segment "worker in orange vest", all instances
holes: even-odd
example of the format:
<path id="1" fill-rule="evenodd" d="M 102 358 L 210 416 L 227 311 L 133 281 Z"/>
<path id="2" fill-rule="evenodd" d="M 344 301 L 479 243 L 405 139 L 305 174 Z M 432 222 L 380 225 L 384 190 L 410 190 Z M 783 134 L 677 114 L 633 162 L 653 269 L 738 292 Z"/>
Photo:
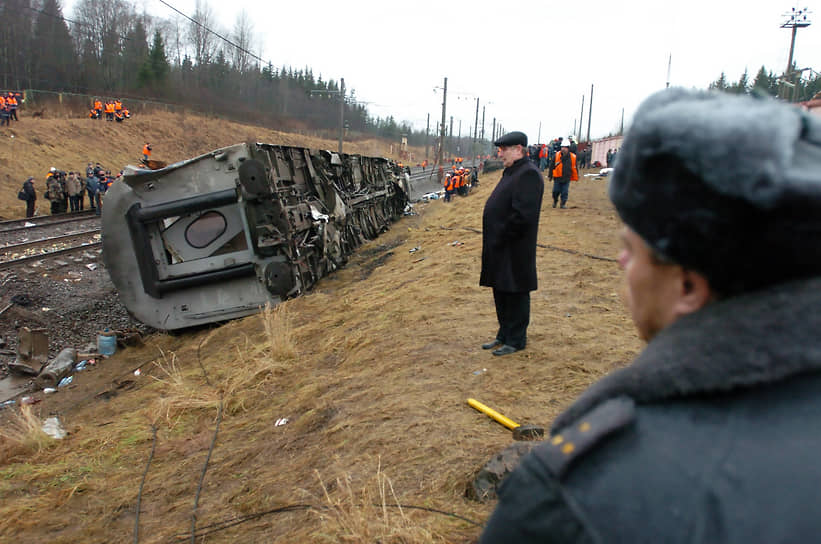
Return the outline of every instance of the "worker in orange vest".
<path id="1" fill-rule="evenodd" d="M 10 115 L 8 106 L 7 106 L 5 98 L 0 94 L 0 126 L 6 125 L 10 125 Z"/>
<path id="2" fill-rule="evenodd" d="M 454 191 L 455 183 L 454 174 L 448 173 L 444 184 L 445 192 L 445 196 L 444 198 L 445 202 L 449 202 Z"/>
<path id="3" fill-rule="evenodd" d="M 152 148 L 150 144 L 147 141 L 143 148 L 143 159 L 144 161 L 148 161 L 150 159 Z"/>
<path id="4" fill-rule="evenodd" d="M 554 181 L 552 194 L 553 198 L 553 206 L 555 209 L 561 196 L 561 208 L 565 209 L 568 198 L 570 181 L 578 181 L 578 173 L 576 165 L 576 155 L 570 152 L 570 143 L 568 138 L 561 143 L 561 152 L 556 154 L 554 167 L 552 172 Z"/>
<path id="5" fill-rule="evenodd" d="M 108 101 L 105 105 L 106 121 L 114 121 L 114 116 L 115 110 L 113 102 Z"/>
<path id="6" fill-rule="evenodd" d="M 103 105 L 101 101 L 97 98 L 94 102 L 94 106 L 93 108 L 97 113 L 97 117 L 95 118 L 100 118 L 102 117 L 103 109 Z"/>
<path id="7" fill-rule="evenodd" d="M 10 119 L 13 120 L 18 121 L 17 112 L 18 102 L 16 97 L 13 92 L 9 91 L 6 101 L 6 104 L 9 109 Z"/>

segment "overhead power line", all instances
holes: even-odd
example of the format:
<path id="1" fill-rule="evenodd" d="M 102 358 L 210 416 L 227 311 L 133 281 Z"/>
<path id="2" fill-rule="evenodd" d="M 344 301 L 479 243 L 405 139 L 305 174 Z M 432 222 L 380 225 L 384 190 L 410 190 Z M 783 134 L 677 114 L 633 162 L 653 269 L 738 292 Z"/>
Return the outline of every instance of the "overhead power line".
<path id="1" fill-rule="evenodd" d="M 258 60 L 264 64 L 274 64 L 269 60 L 263 59 L 257 55 L 235 43 L 219 33 L 207 27 L 198 21 L 192 18 L 167 2 L 163 0 L 158 0 L 163 4 L 177 13 L 203 29 L 216 36 L 238 50 L 243 52 Z"/>

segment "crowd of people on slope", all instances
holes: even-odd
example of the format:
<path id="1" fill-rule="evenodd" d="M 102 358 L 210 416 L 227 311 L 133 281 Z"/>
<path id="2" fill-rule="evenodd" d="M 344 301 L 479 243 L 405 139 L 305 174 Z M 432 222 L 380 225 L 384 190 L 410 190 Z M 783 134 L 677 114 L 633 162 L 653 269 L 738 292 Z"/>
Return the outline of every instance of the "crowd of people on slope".
<path id="1" fill-rule="evenodd" d="M 95 98 L 88 115 L 92 119 L 102 119 L 104 114 L 106 121 L 112 121 L 121 122 L 131 117 L 130 111 L 124 106 L 121 99 L 110 100 L 103 103 L 99 98 Z"/>
<path id="2" fill-rule="evenodd" d="M 90 208 L 100 215 L 102 207 L 103 197 L 113 183 L 117 181 L 122 175 L 122 171 L 116 176 L 112 176 L 111 171 L 104 168 L 99 162 L 95 164 L 89 162 L 85 170 L 85 174 L 79 170 L 66 172 L 55 167 L 50 168 L 45 180 L 46 189 L 42 197 L 50 201 L 50 211 L 52 215 L 70 212 L 84 211 L 85 205 L 85 196 L 88 196 Z M 26 202 L 26 218 L 35 216 L 37 195 L 33 177 L 29 177 L 24 183 L 18 194 L 18 198 Z"/>
<path id="3" fill-rule="evenodd" d="M 6 125 L 10 126 L 12 120 L 15 121 L 19 121 L 17 114 L 18 104 L 24 101 L 21 92 L 8 91 L 4 93 L 0 91 L 0 126 Z"/>
<path id="4" fill-rule="evenodd" d="M 444 177 L 443 185 L 444 187 L 444 201 L 449 203 L 454 195 L 467 196 L 472 188 L 478 186 L 478 168 L 473 168 L 457 166 L 455 162 L 451 169 Z M 458 164 L 462 162 L 460 156 Z"/>

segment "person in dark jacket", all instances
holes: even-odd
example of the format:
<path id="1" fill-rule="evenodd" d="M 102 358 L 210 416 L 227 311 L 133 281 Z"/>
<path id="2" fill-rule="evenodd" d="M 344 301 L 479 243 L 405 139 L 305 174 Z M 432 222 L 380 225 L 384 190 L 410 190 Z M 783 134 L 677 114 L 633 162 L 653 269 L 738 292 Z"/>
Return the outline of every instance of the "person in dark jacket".
<path id="1" fill-rule="evenodd" d="M 498 488 L 499 502 L 481 537 L 481 543 L 514 542 L 703 543 L 815 542 L 821 530 L 817 496 L 821 478 L 821 351 L 818 340 L 821 316 L 821 119 L 790 105 L 743 96 L 669 89 L 652 96 L 641 105 L 624 140 L 610 186 L 610 197 L 625 225 L 619 262 L 626 280 L 627 304 L 640 336 L 649 343 L 635 361 L 591 386 L 554 422 L 549 438 L 533 450 Z M 727 168 L 713 168 L 718 160 Z"/>
<path id="2" fill-rule="evenodd" d="M 544 186 L 543 178 L 537 167 L 527 156 L 527 136 L 520 132 L 510 132 L 493 143 L 499 147 L 504 167 L 503 175 L 486 202 L 483 214 L 483 240 L 480 285 L 492 288 L 499 326 L 495 339 L 482 345 L 482 349 L 494 349 L 493 355 L 506 355 L 525 348 L 530 311 L 530 291 L 537 290 L 536 262 L 536 246 L 539 218 Z"/>
<path id="3" fill-rule="evenodd" d="M 22 190 L 26 197 L 26 218 L 30 218 L 34 216 L 36 200 L 37 198 L 36 191 L 34 187 L 34 177 L 30 177 L 23 183 Z"/>

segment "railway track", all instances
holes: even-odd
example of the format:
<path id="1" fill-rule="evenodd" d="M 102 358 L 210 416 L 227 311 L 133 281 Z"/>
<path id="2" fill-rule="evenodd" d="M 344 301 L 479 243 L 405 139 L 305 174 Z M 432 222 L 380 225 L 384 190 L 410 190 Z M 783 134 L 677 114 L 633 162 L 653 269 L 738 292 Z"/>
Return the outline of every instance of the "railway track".
<path id="1" fill-rule="evenodd" d="M 0 246 L 0 271 L 25 265 L 32 262 L 85 251 L 98 248 L 101 244 L 101 232 L 99 227 L 89 230 L 67 234 L 62 234 L 57 236 L 40 238 L 36 240 L 10 244 Z"/>
<path id="2" fill-rule="evenodd" d="M 99 218 L 92 209 L 83 211 L 54 215 L 46 215 L 23 219 L 0 221 L 0 233 L 10 232 L 40 228 L 75 222 L 82 219 L 96 218 L 99 222 Z"/>

